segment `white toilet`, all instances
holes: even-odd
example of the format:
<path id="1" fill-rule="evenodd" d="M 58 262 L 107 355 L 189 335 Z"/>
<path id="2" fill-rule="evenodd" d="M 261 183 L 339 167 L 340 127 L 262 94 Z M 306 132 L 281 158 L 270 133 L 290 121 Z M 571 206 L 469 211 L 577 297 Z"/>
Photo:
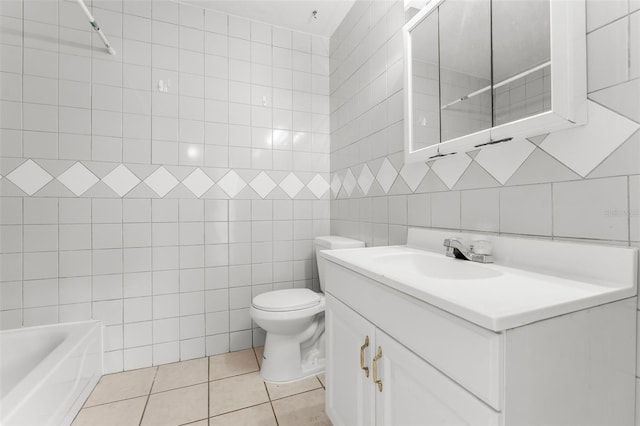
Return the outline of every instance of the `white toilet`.
<path id="1" fill-rule="evenodd" d="M 297 288 L 266 292 L 255 297 L 252 302 L 251 315 L 254 321 L 267 332 L 260 374 L 265 381 L 280 383 L 294 381 L 323 371 L 325 364 L 324 329 L 324 319 L 325 299 L 324 295 L 305 288 Z M 336 236 L 325 236 L 315 238 L 316 259 L 319 260 L 318 252 L 323 250 L 364 247 L 364 242 Z M 318 262 L 318 268 L 320 287 L 324 290 L 323 262 Z"/>

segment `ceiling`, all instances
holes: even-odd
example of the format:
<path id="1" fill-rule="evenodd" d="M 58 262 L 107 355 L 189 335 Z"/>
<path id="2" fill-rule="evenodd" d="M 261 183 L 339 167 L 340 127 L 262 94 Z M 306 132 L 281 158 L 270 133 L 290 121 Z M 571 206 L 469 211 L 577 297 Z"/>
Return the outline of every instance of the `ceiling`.
<path id="1" fill-rule="evenodd" d="M 282 27 L 325 37 L 330 37 L 336 29 L 352 6 L 355 0 L 183 0 L 187 3 L 210 9 L 218 10 L 225 13 L 263 22 Z M 313 20 L 312 11 L 317 10 L 317 18 Z"/>

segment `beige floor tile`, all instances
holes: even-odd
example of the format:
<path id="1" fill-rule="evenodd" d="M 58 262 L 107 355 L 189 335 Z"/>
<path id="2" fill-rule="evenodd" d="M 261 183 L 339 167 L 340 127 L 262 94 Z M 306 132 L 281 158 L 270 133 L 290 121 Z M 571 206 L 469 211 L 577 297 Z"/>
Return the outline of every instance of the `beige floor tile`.
<path id="1" fill-rule="evenodd" d="M 317 426 L 331 425 L 330 421 L 326 415 L 325 410 L 325 392 L 323 388 L 285 398 L 272 402 L 279 426 L 306 426 L 310 425 Z"/>
<path id="2" fill-rule="evenodd" d="M 264 347 L 256 347 L 258 348 L 254 348 L 254 349 L 259 366 L 261 367 L 262 360 L 264 351 Z"/>
<path id="3" fill-rule="evenodd" d="M 147 397 L 145 396 L 92 407 L 84 408 L 79 412 L 71 426 L 94 426 L 98 425 L 103 426 L 124 426 L 133 425 L 138 426 L 146 403 Z"/>
<path id="4" fill-rule="evenodd" d="M 269 394 L 271 400 L 279 399 L 285 397 L 320 388 L 322 387 L 316 376 L 312 376 L 307 378 L 290 383 L 282 384 L 266 383 Z"/>
<path id="5" fill-rule="evenodd" d="M 104 375 L 100 380 L 85 403 L 85 407 L 117 401 L 136 397 L 148 395 L 156 373 L 156 367 L 128 371 L 127 372 Z"/>
<path id="6" fill-rule="evenodd" d="M 207 418 L 208 414 L 207 400 L 208 384 L 201 384 L 154 394 L 150 396 L 141 424 L 158 426 L 165 425 L 179 425 Z"/>
<path id="7" fill-rule="evenodd" d="M 210 418 L 209 423 L 210 426 L 277 426 L 276 420 L 271 407 L 271 404 L 267 403 Z"/>
<path id="8" fill-rule="evenodd" d="M 252 348 L 242 351 L 234 352 L 213 356 L 209 358 L 210 362 L 210 380 L 215 380 L 256 371 L 260 370 L 259 368 Z"/>
<path id="9" fill-rule="evenodd" d="M 317 376 L 321 383 L 323 387 L 326 387 L 325 374 L 326 373 L 322 373 L 318 375 Z"/>
<path id="10" fill-rule="evenodd" d="M 152 389 L 152 393 L 188 386 L 196 384 L 208 382 L 208 358 L 197 359 L 169 364 L 159 366 L 157 374 Z"/>
<path id="11" fill-rule="evenodd" d="M 241 375 L 215 381 L 209 383 L 210 391 L 209 393 L 210 397 L 209 403 L 210 415 L 214 416 L 232 411 L 238 410 L 269 401 L 269 399 L 263 382 L 258 373 L 254 372 L 249 374 Z"/>

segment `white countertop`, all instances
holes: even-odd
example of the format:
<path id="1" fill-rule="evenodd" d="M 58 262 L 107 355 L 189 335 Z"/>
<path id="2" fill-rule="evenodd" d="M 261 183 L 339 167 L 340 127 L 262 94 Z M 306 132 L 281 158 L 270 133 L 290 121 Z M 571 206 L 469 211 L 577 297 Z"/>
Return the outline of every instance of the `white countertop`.
<path id="1" fill-rule="evenodd" d="M 588 283 L 583 281 L 527 271 L 498 264 L 483 264 L 445 257 L 443 247 L 442 254 L 404 246 L 381 247 L 322 251 L 321 256 L 328 260 L 490 330 L 497 332 L 636 295 L 635 283 L 608 282 L 603 280 Z M 633 268 L 637 268 L 636 254 L 633 250 Z"/>

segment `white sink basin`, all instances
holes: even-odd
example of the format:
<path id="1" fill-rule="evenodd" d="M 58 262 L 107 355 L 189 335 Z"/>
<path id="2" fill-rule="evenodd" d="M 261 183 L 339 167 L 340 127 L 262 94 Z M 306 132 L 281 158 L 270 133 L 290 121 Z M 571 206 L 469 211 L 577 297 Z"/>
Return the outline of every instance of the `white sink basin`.
<path id="1" fill-rule="evenodd" d="M 542 240 L 517 239 L 512 237 L 493 237 L 495 263 L 483 264 L 446 257 L 442 245 L 443 237 L 450 237 L 441 231 L 429 230 L 426 243 L 413 236 L 410 229 L 409 240 L 412 246 L 398 246 L 322 251 L 321 257 L 372 279 L 493 331 L 500 331 L 556 316 L 634 296 L 637 291 L 637 250 L 633 248 L 583 244 Z"/>
<path id="2" fill-rule="evenodd" d="M 399 269 L 411 274 L 420 274 L 430 278 L 453 280 L 476 280 L 494 278 L 504 274 L 500 271 L 492 269 L 482 265 L 443 256 L 436 257 L 425 252 L 402 252 L 398 253 L 389 253 L 372 256 L 372 261 L 384 267 L 395 268 Z"/>

